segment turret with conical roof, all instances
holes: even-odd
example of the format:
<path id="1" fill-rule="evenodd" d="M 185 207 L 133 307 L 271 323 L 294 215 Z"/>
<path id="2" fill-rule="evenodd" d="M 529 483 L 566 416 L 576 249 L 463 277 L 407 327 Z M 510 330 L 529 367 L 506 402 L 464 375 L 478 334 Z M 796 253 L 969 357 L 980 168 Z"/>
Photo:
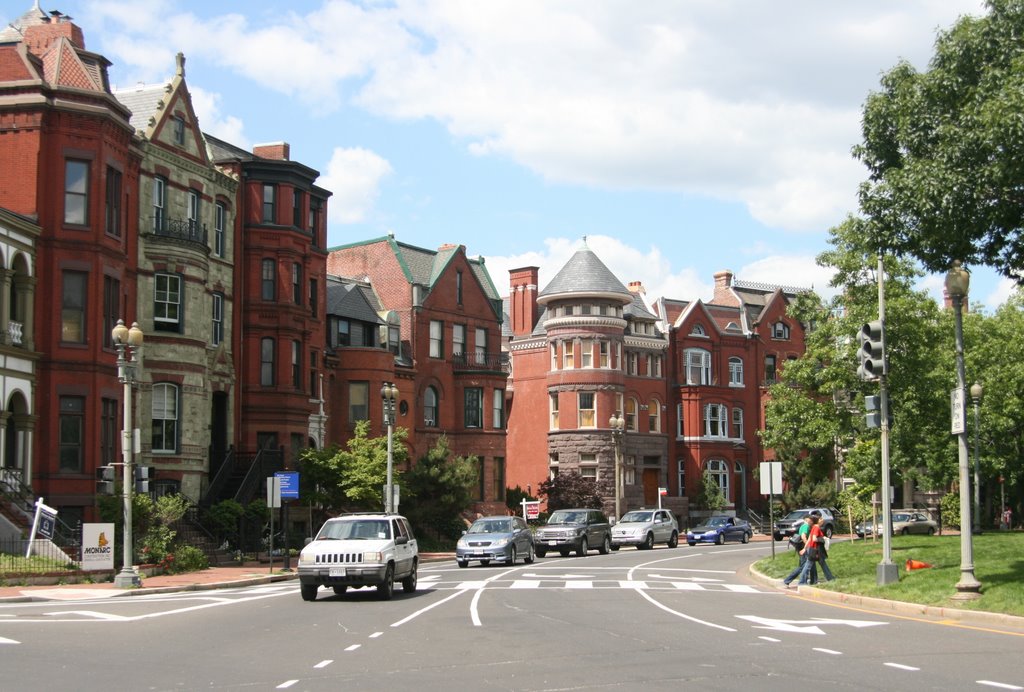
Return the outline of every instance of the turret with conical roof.
<path id="1" fill-rule="evenodd" d="M 587 245 L 585 237 L 582 246 L 539 294 L 538 301 L 539 305 L 545 305 L 556 299 L 581 297 L 610 299 L 625 305 L 632 302 L 632 294 Z"/>

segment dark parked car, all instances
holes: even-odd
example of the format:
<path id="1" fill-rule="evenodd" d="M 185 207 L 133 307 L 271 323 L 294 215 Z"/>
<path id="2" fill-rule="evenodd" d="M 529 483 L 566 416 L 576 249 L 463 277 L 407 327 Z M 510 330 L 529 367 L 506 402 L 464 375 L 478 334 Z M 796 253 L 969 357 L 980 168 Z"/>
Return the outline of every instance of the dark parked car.
<path id="1" fill-rule="evenodd" d="M 591 548 L 597 547 L 602 554 L 607 554 L 611 548 L 611 529 L 608 519 L 600 510 L 586 509 L 561 509 L 552 513 L 546 525 L 539 528 L 535 535 L 535 549 L 538 557 L 544 557 L 547 551 L 556 550 L 565 558 L 573 549 L 578 556 L 585 556 Z"/>
<path id="2" fill-rule="evenodd" d="M 509 565 L 514 565 L 517 558 L 521 556 L 526 564 L 533 563 L 535 554 L 533 533 L 521 517 L 513 516 L 491 516 L 477 519 L 457 542 L 456 549 L 456 559 L 459 567 L 467 567 L 471 560 L 479 560 L 482 565 L 488 565 L 491 560 L 500 560 Z"/>
<path id="3" fill-rule="evenodd" d="M 686 539 L 689 546 L 693 546 L 699 542 L 707 542 L 719 545 L 723 544 L 728 540 L 736 540 L 747 544 L 752 536 L 752 528 L 747 521 L 732 516 L 716 515 L 706 519 L 698 526 L 688 531 Z"/>
<path id="4" fill-rule="evenodd" d="M 799 526 L 807 515 L 813 512 L 817 512 L 821 515 L 819 526 L 824 534 L 831 538 L 835 530 L 835 520 L 832 510 L 825 508 L 803 508 L 792 511 L 782 519 L 777 521 L 773 533 L 773 538 L 777 541 L 788 539 L 792 534 L 798 530 Z"/>

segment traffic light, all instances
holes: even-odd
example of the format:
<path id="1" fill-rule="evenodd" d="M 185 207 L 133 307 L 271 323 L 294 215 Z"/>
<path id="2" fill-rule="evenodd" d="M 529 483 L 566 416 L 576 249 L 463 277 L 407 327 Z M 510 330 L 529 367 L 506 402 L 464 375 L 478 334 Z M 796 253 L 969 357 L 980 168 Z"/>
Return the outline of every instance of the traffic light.
<path id="1" fill-rule="evenodd" d="M 147 466 L 134 466 L 133 471 L 136 493 L 149 493 L 149 481 L 153 476 L 153 467 Z"/>
<path id="2" fill-rule="evenodd" d="M 881 427 L 881 415 L 880 396 L 874 395 L 865 395 L 864 402 L 866 413 L 866 428 L 877 428 Z M 893 425 L 892 413 L 890 409 L 888 417 L 888 427 L 891 429 Z"/>
<path id="3" fill-rule="evenodd" d="M 876 320 L 863 325 L 857 336 L 858 348 L 858 359 L 859 363 L 857 374 L 862 380 L 869 381 L 876 380 L 885 373 L 885 359 L 882 338 L 883 327 L 881 320 Z"/>
<path id="4" fill-rule="evenodd" d="M 99 495 L 114 495 L 114 490 L 115 468 L 108 464 L 107 466 L 101 466 L 96 469 L 96 493 Z"/>

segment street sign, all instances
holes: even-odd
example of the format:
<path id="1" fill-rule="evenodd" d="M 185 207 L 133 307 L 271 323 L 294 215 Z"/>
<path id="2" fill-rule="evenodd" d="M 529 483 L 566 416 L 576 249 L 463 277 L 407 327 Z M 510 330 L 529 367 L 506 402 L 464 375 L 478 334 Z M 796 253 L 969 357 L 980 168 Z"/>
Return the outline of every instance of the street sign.
<path id="1" fill-rule="evenodd" d="M 759 466 L 760 494 L 765 495 L 771 495 L 782 494 L 783 489 L 782 476 L 782 463 L 777 461 L 770 461 L 768 462 L 761 462 Z"/>
<path id="2" fill-rule="evenodd" d="M 281 499 L 285 499 L 290 500 L 295 499 L 299 499 L 299 472 L 275 472 L 275 476 L 280 480 L 280 493 Z"/>
<path id="3" fill-rule="evenodd" d="M 951 434 L 955 435 L 964 433 L 966 430 L 966 410 L 963 389 L 958 387 L 951 390 L 950 394 L 951 408 Z"/>
<path id="4" fill-rule="evenodd" d="M 266 502 L 268 508 L 281 508 L 281 481 L 276 475 L 267 478 L 267 504 Z"/>

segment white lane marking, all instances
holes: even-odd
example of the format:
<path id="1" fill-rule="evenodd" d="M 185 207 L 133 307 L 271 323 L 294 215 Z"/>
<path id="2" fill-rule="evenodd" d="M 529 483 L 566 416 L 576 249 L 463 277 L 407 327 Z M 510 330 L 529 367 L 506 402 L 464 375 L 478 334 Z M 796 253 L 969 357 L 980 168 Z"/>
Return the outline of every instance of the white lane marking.
<path id="1" fill-rule="evenodd" d="M 362 644 L 355 644 L 351 645 L 345 649 L 346 652 L 350 651 L 354 651 L 360 648 Z"/>
<path id="2" fill-rule="evenodd" d="M 458 590 L 476 590 L 484 588 L 487 584 L 487 581 L 463 581 L 454 587 Z"/>
<path id="3" fill-rule="evenodd" d="M 718 579 L 698 577 L 680 577 L 676 575 L 672 575 L 668 576 L 660 574 L 655 574 L 653 573 L 647 576 L 651 578 L 672 580 L 677 579 L 682 579 L 694 582 L 715 582 L 719 583 L 723 580 Z"/>
<path id="4" fill-rule="evenodd" d="M 436 607 L 465 593 L 465 590 L 459 590 L 449 596 L 423 608 L 396 622 L 389 625 L 392 627 L 399 627 L 414 619 L 420 615 Z"/>
<path id="5" fill-rule="evenodd" d="M 285 689 L 289 688 L 300 681 L 294 678 L 293 680 L 289 680 L 279 685 L 278 685 L 276 689 Z"/>
<path id="6" fill-rule="evenodd" d="M 130 619 L 126 617 L 113 614 L 94 611 L 80 610 L 75 611 L 57 611 L 46 613 L 49 616 L 62 616 L 77 615 L 77 616 L 93 618 L 100 620 L 121 621 L 126 621 Z"/>
<path id="7" fill-rule="evenodd" d="M 475 591 L 475 593 L 471 601 L 470 610 L 471 620 L 474 626 L 478 627 L 482 625 L 479 615 L 478 604 L 482 593 L 485 589 L 481 588 Z"/>
<path id="8" fill-rule="evenodd" d="M 817 647 L 813 647 L 812 650 L 822 653 L 832 655 L 842 655 L 842 652 L 824 648 Z"/>
<path id="9" fill-rule="evenodd" d="M 1 637 L 0 638 L 0 644 L 20 644 L 21 642 L 14 640 Z"/>
<path id="10" fill-rule="evenodd" d="M 907 665 L 890 662 L 885 662 L 884 665 L 890 667 L 902 670 L 909 671 L 919 671 L 920 668 Z"/>
<path id="11" fill-rule="evenodd" d="M 674 587 L 677 589 L 691 591 L 701 591 L 705 590 L 704 586 L 698 583 L 686 582 L 672 582 Z"/>
<path id="12" fill-rule="evenodd" d="M 886 622 L 816 618 L 808 620 L 786 620 L 744 615 L 735 616 L 755 623 L 754 628 L 770 629 L 788 632 L 821 635 L 826 634 L 817 625 L 843 625 L 858 628 L 886 625 Z"/>
<path id="13" fill-rule="evenodd" d="M 436 574 L 421 577 L 417 580 L 420 582 L 427 582 L 440 579 L 442 575 Z"/>
<path id="14" fill-rule="evenodd" d="M 760 636 L 757 638 L 767 641 L 775 643 L 777 643 L 781 642 L 781 640 L 776 638 L 765 636 Z"/>
<path id="15" fill-rule="evenodd" d="M 1024 687 L 1019 686 L 1015 685 L 986 680 L 977 680 L 977 684 L 995 687 L 1002 689 L 1015 690 L 1024 690 Z"/>
<path id="16" fill-rule="evenodd" d="M 333 663 L 333 660 L 327 659 L 329 660 L 324 660 L 313 666 L 316 669 L 321 669 L 326 667 Z"/>
<path id="17" fill-rule="evenodd" d="M 514 580 L 510 586 L 510 588 L 515 589 L 534 589 L 539 588 L 540 584 L 540 580 Z"/>
<path id="18" fill-rule="evenodd" d="M 370 635 L 369 634 L 369 638 L 376 638 L 380 637 L 383 633 L 384 632 L 376 632 Z"/>
<path id="19" fill-rule="evenodd" d="M 641 590 L 637 590 L 636 592 L 655 606 L 669 613 L 690 621 L 699 624 L 729 632 L 736 632 L 737 630 L 729 627 L 708 622 L 679 612 L 667 607 L 654 599 L 645 591 Z"/>
<path id="20" fill-rule="evenodd" d="M 752 586 L 748 585 L 742 585 L 724 584 L 724 588 L 732 592 L 739 593 L 761 593 Z"/>
<path id="21" fill-rule="evenodd" d="M 634 581 L 618 581 L 620 588 L 629 589 L 647 589 L 648 587 L 646 582 L 642 581 Z"/>
<path id="22" fill-rule="evenodd" d="M 595 578 L 594 575 L 576 574 L 545 574 L 525 573 L 521 576 L 534 578 L 563 579 L 591 579 Z"/>
<path id="23" fill-rule="evenodd" d="M 568 581 L 564 583 L 564 588 L 571 589 L 593 589 L 593 582 L 588 580 L 589 581 Z"/>

